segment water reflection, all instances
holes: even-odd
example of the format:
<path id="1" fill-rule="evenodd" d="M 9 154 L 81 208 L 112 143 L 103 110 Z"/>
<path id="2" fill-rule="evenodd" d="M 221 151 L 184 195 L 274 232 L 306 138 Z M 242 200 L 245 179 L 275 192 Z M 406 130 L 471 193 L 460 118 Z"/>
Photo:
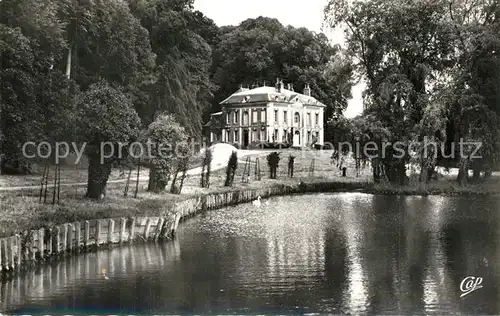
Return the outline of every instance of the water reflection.
<path id="1" fill-rule="evenodd" d="M 131 246 L 71 258 L 0 286 L 0 310 L 28 313 L 39 311 L 75 313 L 79 312 L 118 313 L 255 313 L 411 314 L 499 314 L 499 269 L 498 214 L 500 198 L 370 196 L 363 194 L 321 194 L 323 195 L 271 198 L 269 206 L 260 208 L 245 205 L 207 213 L 184 224 L 175 242 L 164 244 Z M 459 282 L 468 275 L 484 277 L 484 288 L 460 300 Z"/>

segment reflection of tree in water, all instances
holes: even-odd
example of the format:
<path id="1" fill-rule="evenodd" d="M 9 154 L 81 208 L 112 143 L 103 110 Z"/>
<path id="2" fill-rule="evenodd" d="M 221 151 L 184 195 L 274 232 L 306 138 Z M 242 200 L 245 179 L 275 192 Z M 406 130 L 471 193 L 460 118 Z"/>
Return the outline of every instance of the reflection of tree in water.
<path id="1" fill-rule="evenodd" d="M 500 310 L 500 305 L 493 306 L 490 302 L 497 302 L 500 295 L 499 261 L 500 249 L 498 219 L 499 199 L 486 197 L 477 202 L 473 200 L 477 198 L 468 199 L 462 203 L 455 203 L 454 218 L 450 218 L 447 225 L 442 228 L 440 237 L 445 249 L 446 265 L 453 275 L 452 280 L 454 289 L 460 294 L 460 284 L 465 277 L 469 276 L 482 277 L 484 288 L 470 294 L 460 301 L 461 312 L 467 314 L 498 314 Z"/>

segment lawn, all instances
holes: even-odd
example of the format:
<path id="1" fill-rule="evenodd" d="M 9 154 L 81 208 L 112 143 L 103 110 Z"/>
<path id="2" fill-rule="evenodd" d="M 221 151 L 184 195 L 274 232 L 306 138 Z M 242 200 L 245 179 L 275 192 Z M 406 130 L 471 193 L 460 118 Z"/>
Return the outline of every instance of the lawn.
<path id="1" fill-rule="evenodd" d="M 272 150 L 253 151 L 249 157 L 251 162 L 247 165 L 247 157 L 240 157 L 233 187 L 224 187 L 225 169 L 213 170 L 211 177 L 211 184 L 209 188 L 200 188 L 200 175 L 190 175 L 185 179 L 182 195 L 165 194 L 154 194 L 147 192 L 147 169 L 142 168 L 136 199 L 134 196 L 136 185 L 136 170 L 133 171 L 128 196 L 124 198 L 125 180 L 122 176 L 120 181 L 119 169 L 113 170 L 105 199 L 101 201 L 91 201 L 84 198 L 86 186 L 61 186 L 59 205 L 52 205 L 53 189 L 48 189 L 46 203 L 39 203 L 39 189 L 0 192 L 0 237 L 9 236 L 24 230 L 50 226 L 63 223 L 98 218 L 131 217 L 136 216 L 157 216 L 165 214 L 171 206 L 178 201 L 190 198 L 201 194 L 227 191 L 242 188 L 248 189 L 269 187 L 278 184 L 296 184 L 300 181 L 309 182 L 369 182 L 371 178 L 371 168 L 362 169 L 360 176 L 356 177 L 352 163 L 347 164 L 347 177 L 342 177 L 341 172 L 331 161 L 331 151 L 317 151 L 281 150 L 281 159 L 276 180 L 269 179 L 269 169 L 267 165 L 266 157 Z M 443 176 L 437 181 L 432 182 L 423 188 L 416 182 L 404 187 L 381 184 L 374 186 L 373 193 L 397 194 L 448 193 L 500 193 L 500 177 L 494 177 L 489 183 L 459 187 L 452 177 Z M 26 176 L 0 176 L 0 182 L 5 186 L 40 185 L 41 174 Z M 64 183 L 86 182 L 86 169 L 65 167 L 61 173 Z M 288 159 L 290 155 L 296 156 L 294 178 L 287 177 Z M 255 167 L 257 158 L 259 159 L 261 180 L 256 180 Z M 245 165 L 250 168 L 248 181 L 244 175 Z"/>

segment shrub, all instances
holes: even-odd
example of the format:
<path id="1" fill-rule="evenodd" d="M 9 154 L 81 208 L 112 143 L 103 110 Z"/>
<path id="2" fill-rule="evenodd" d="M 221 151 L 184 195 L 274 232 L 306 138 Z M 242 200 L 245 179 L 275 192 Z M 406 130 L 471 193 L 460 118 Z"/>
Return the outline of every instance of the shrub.
<path id="1" fill-rule="evenodd" d="M 232 186 L 236 172 L 237 167 L 238 163 L 237 152 L 233 151 L 228 161 L 227 167 L 226 170 L 226 177 L 225 186 Z"/>
<path id="2" fill-rule="evenodd" d="M 281 155 L 277 152 L 271 152 L 267 157 L 267 161 L 269 168 L 270 174 L 270 178 L 272 179 L 276 179 L 277 177 L 277 171 L 279 164 L 280 159 L 279 155 Z"/>

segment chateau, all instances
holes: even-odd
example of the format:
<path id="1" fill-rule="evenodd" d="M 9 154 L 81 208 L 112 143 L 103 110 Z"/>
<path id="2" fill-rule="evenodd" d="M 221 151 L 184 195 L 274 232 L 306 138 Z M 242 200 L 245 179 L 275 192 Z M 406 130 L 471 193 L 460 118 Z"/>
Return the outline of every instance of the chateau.
<path id="1" fill-rule="evenodd" d="M 240 89 L 220 103 L 222 107 L 222 111 L 211 115 L 210 122 L 206 125 L 209 129 L 211 142 L 223 142 L 237 145 L 244 148 L 251 144 L 267 143 L 282 144 L 288 143 L 295 147 L 302 147 L 317 144 L 322 145 L 324 141 L 323 118 L 325 105 L 311 96 L 311 89 L 309 85 L 305 86 L 302 94 L 294 91 L 292 85 L 288 84 L 286 90 L 282 81 L 278 80 L 275 87 L 263 86 L 250 89 L 240 87 Z"/>

